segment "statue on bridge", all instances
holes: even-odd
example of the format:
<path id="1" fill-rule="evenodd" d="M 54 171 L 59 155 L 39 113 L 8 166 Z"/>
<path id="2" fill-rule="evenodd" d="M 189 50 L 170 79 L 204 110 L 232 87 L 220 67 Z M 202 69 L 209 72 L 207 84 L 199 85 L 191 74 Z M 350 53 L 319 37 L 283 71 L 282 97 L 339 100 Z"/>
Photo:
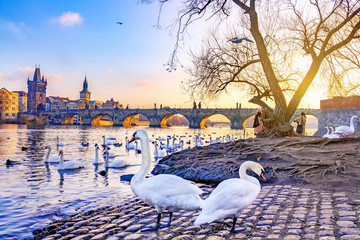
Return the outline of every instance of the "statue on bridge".
<path id="1" fill-rule="evenodd" d="M 194 101 L 193 105 L 193 109 L 197 109 L 197 105 L 195 101 Z"/>

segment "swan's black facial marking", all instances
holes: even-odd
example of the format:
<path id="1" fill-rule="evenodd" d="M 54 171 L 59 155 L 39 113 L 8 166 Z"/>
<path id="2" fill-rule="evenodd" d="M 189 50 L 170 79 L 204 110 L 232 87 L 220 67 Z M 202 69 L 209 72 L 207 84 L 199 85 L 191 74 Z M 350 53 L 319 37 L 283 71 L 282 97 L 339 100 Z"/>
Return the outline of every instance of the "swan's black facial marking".
<path id="1" fill-rule="evenodd" d="M 135 132 L 132 137 L 130 141 L 127 143 L 130 143 L 134 141 L 135 139 L 136 132 Z"/>

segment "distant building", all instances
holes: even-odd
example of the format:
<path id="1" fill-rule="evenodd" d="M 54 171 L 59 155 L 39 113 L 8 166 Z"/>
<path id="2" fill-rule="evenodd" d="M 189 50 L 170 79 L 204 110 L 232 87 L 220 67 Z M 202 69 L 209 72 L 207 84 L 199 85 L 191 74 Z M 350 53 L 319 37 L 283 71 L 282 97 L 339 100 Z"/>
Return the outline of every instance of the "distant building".
<path id="1" fill-rule="evenodd" d="M 118 101 L 114 101 L 114 100 L 112 97 L 111 99 L 106 101 L 102 106 L 102 109 L 114 109 L 118 108 L 119 109 L 123 109 L 123 105 L 121 103 L 120 105 Z"/>
<path id="2" fill-rule="evenodd" d="M 360 96 L 342 97 L 338 96 L 331 99 L 321 100 L 320 101 L 320 109 L 343 108 L 358 107 L 360 107 Z"/>
<path id="3" fill-rule="evenodd" d="M 18 93 L 18 104 L 19 112 L 23 113 L 26 112 L 27 112 L 27 104 L 28 94 L 26 92 L 22 91 L 15 91 L 13 92 Z"/>
<path id="4" fill-rule="evenodd" d="M 19 105 L 19 94 L 16 92 L 11 92 L 6 89 L 7 88 L 4 88 L 0 89 L 0 117 L 1 121 L 15 121 L 18 119 Z"/>
<path id="5" fill-rule="evenodd" d="M 67 109 L 67 103 L 70 101 L 69 98 L 65 97 L 54 96 L 50 96 L 46 98 L 46 105 L 45 110 L 48 111 L 64 110 Z"/>
<path id="6" fill-rule="evenodd" d="M 84 90 L 80 91 L 80 100 L 85 100 L 90 101 L 91 97 L 91 93 L 88 90 L 88 84 L 86 78 L 86 77 L 85 75 L 85 79 L 83 83 L 83 89 Z"/>
<path id="7" fill-rule="evenodd" d="M 36 67 L 33 79 L 31 81 L 28 77 L 27 85 L 28 83 L 28 94 L 27 107 L 27 111 L 30 113 L 35 113 L 39 111 L 40 110 L 45 110 L 46 100 L 46 94 L 47 80 L 45 80 L 44 76 L 41 77 L 40 71 L 40 67 Z"/>

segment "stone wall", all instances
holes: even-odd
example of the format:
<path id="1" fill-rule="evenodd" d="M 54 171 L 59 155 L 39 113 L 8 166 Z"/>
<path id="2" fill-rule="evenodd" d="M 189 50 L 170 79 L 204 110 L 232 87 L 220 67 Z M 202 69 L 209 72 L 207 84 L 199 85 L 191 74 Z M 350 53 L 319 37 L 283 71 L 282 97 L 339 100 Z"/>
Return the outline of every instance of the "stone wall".
<path id="1" fill-rule="evenodd" d="M 326 131 L 325 127 L 336 127 L 341 125 L 345 125 L 350 126 L 350 121 L 351 117 L 355 115 L 360 116 L 360 107 L 355 107 L 353 108 L 344 108 L 322 109 L 320 113 L 318 121 L 319 125 L 318 126 L 318 131 L 313 135 L 316 136 L 320 136 L 325 135 Z M 360 121 L 355 120 L 354 123 L 355 130 L 360 130 Z"/>

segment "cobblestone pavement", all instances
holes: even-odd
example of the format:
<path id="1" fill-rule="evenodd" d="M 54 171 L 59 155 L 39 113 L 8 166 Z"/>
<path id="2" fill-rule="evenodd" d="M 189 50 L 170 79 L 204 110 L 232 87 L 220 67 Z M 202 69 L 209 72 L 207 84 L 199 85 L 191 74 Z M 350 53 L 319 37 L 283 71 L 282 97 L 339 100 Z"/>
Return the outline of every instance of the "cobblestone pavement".
<path id="1" fill-rule="evenodd" d="M 288 185 L 275 185 L 263 187 L 257 199 L 242 214 L 238 221 L 236 228 L 244 231 L 234 234 L 229 232 L 233 220 L 227 219 L 221 222 L 197 226 L 192 225 L 200 211 L 181 211 L 174 213 L 171 227 L 161 229 L 155 232 L 141 232 L 142 228 L 149 225 L 154 225 L 156 220 L 156 211 L 152 208 L 143 204 L 137 197 L 127 199 L 124 203 L 117 207 L 109 207 L 73 216 L 53 223 L 46 228 L 34 231 L 35 239 L 54 239 L 99 240 L 106 239 L 110 240 L 121 239 L 129 240 L 136 239 L 172 239 L 177 240 L 204 239 L 211 240 L 234 239 L 280 239 L 291 240 L 306 239 L 341 240 L 360 239 L 360 201 L 349 199 L 345 192 L 330 193 L 308 188 L 296 187 Z M 205 185 L 198 185 L 205 191 L 203 199 L 212 191 L 212 187 Z M 163 214 L 162 223 L 168 222 L 168 214 Z"/>

